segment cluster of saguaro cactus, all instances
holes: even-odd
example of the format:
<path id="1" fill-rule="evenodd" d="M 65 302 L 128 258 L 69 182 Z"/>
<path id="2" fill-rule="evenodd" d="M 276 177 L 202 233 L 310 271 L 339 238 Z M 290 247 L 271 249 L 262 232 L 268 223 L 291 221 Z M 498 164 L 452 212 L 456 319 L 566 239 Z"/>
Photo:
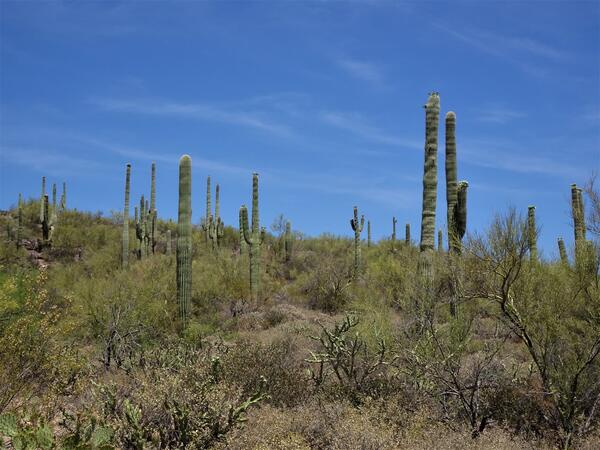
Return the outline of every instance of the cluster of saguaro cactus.
<path id="1" fill-rule="evenodd" d="M 191 185 L 192 181 L 191 166 L 191 157 L 188 155 L 184 155 L 180 158 L 179 165 L 179 191 L 178 220 L 176 256 L 177 299 L 180 318 L 184 329 L 189 319 L 189 314 L 191 299 L 192 277 L 192 231 L 191 218 L 192 214 L 191 203 Z"/>
<path id="2" fill-rule="evenodd" d="M 156 207 L 156 168 L 155 163 L 152 163 L 151 174 L 151 187 L 150 202 L 142 195 L 140 199 L 139 210 L 136 206 L 134 214 L 136 237 L 138 242 L 136 252 L 139 259 L 143 259 L 147 256 L 154 253 L 156 249 L 157 239 L 157 227 L 158 215 Z"/>
<path id="3" fill-rule="evenodd" d="M 447 214 L 447 225 L 448 231 L 447 235 L 449 251 L 456 254 L 460 254 L 462 249 L 461 241 L 466 231 L 467 214 L 466 197 L 468 183 L 464 181 L 457 182 L 456 136 L 455 138 L 456 122 L 456 114 L 451 111 L 446 114 L 445 122 L 446 128 L 446 145 L 445 162 L 446 184 Z"/>
<path id="4" fill-rule="evenodd" d="M 128 163 L 126 167 L 125 195 L 124 211 L 123 216 L 122 246 L 122 268 L 128 268 L 129 252 L 129 220 L 130 186 L 131 166 L 132 165 Z"/>
<path id="5" fill-rule="evenodd" d="M 528 206 L 528 212 L 527 235 L 531 262 L 537 261 L 537 233 L 535 215 L 535 206 Z"/>
<path id="6" fill-rule="evenodd" d="M 293 247 L 294 237 L 291 231 L 291 223 L 287 220 L 286 225 L 284 239 L 285 261 L 290 262 L 292 258 Z"/>
<path id="7" fill-rule="evenodd" d="M 354 217 L 350 221 L 351 227 L 354 232 L 355 236 L 354 243 L 354 275 L 355 277 L 359 274 L 361 266 L 361 248 L 360 235 L 363 229 L 364 225 L 364 215 L 362 215 L 359 222 L 358 213 L 358 209 L 354 205 L 353 212 Z"/>
<path id="8" fill-rule="evenodd" d="M 221 242 L 224 235 L 224 224 L 220 216 L 220 188 L 218 184 L 215 187 L 215 212 L 214 216 L 210 215 L 208 223 L 208 236 L 212 243 L 212 248 L 215 249 L 220 247 Z"/>
<path id="9" fill-rule="evenodd" d="M 258 300 L 260 292 L 260 269 L 261 247 L 265 237 L 265 228 L 260 228 L 259 223 L 259 204 L 258 181 L 258 174 L 254 172 L 253 177 L 252 208 L 252 219 L 251 228 L 249 228 L 248 219 L 248 212 L 246 206 L 242 205 L 240 209 L 240 214 L 242 221 L 241 227 L 244 239 L 249 249 L 250 263 L 250 280 L 251 294 L 254 301 Z"/>

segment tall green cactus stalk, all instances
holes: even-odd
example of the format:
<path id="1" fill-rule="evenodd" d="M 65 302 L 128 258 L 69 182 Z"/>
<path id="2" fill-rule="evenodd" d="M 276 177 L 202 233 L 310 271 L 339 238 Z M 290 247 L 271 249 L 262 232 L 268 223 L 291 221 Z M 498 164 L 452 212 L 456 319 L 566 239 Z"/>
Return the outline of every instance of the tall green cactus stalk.
<path id="1" fill-rule="evenodd" d="M 191 223 L 192 211 L 191 193 L 192 189 L 191 157 L 188 155 L 184 155 L 180 158 L 179 165 L 179 194 L 178 217 L 176 266 L 177 282 L 177 299 L 182 327 L 185 328 L 189 320 L 191 298 L 192 280 L 192 227 Z"/>
<path id="2" fill-rule="evenodd" d="M 57 207 L 57 190 L 56 183 L 53 183 L 52 188 L 52 213 L 54 213 L 56 211 Z"/>
<path id="3" fill-rule="evenodd" d="M 250 282 L 252 299 L 256 302 L 259 298 L 260 290 L 260 269 L 261 247 L 265 237 L 265 228 L 259 228 L 259 204 L 258 181 L 258 174 L 254 172 L 253 177 L 252 210 L 252 222 L 250 230 L 248 223 L 248 212 L 246 206 L 243 204 L 240 210 L 242 217 L 242 226 L 244 239 L 248 246 L 250 258 Z"/>
<path id="4" fill-rule="evenodd" d="M 49 208 L 49 204 L 48 195 L 44 194 L 42 202 L 42 215 L 41 219 L 42 229 L 42 237 L 43 243 L 47 243 L 49 240 L 50 229 Z"/>
<path id="5" fill-rule="evenodd" d="M 44 175 L 42 178 L 42 186 L 40 200 L 40 212 L 39 219 L 40 223 L 42 223 L 44 219 L 44 198 L 46 194 L 46 178 Z"/>
<path id="6" fill-rule="evenodd" d="M 143 194 L 140 199 L 139 214 L 139 220 L 136 224 L 136 236 L 139 242 L 139 258 L 143 260 L 146 256 L 146 244 L 145 246 L 146 238 L 146 219 L 147 215 L 146 210 L 146 205 Z"/>
<path id="7" fill-rule="evenodd" d="M 566 265 L 568 265 L 568 258 L 564 241 L 562 237 L 558 237 L 558 245 L 561 262 L 562 263 Z"/>
<path id="8" fill-rule="evenodd" d="M 211 180 L 210 176 L 207 177 L 206 198 L 206 203 L 205 216 L 202 223 L 202 229 L 204 232 L 205 238 L 205 242 L 208 246 L 210 239 L 210 225 L 212 216 L 211 199 Z"/>
<path id="9" fill-rule="evenodd" d="M 396 228 L 397 220 L 394 216 L 392 222 L 393 223 L 392 232 L 392 238 L 391 238 L 393 245 L 396 241 Z"/>
<path id="10" fill-rule="evenodd" d="M 21 233 L 23 217 L 22 196 L 20 192 L 18 197 L 17 214 L 17 223 L 15 235 L 16 246 L 17 250 L 20 246 L 20 244 Z"/>
<path id="11" fill-rule="evenodd" d="M 411 244 L 411 238 L 410 225 L 408 222 L 405 226 L 405 244 L 406 246 L 410 246 Z"/>
<path id="12" fill-rule="evenodd" d="M 151 197 L 150 201 L 149 222 L 149 244 L 152 254 L 154 254 L 157 241 L 156 236 L 157 219 L 156 200 L 156 164 L 152 161 L 151 170 Z"/>
<path id="13" fill-rule="evenodd" d="M 437 187 L 437 163 L 438 131 L 440 104 L 439 94 L 434 92 L 429 95 L 428 101 L 425 106 L 426 114 L 426 134 L 423 187 L 422 215 L 420 248 L 421 252 L 434 250 L 435 222 Z"/>
<path id="14" fill-rule="evenodd" d="M 350 221 L 351 227 L 354 232 L 355 236 L 354 243 L 354 277 L 357 277 L 360 272 L 361 264 L 361 248 L 360 235 L 363 229 L 364 225 L 364 215 L 362 215 L 359 222 L 358 215 L 358 210 L 356 206 L 354 206 L 353 213 L 354 217 Z"/>
<path id="15" fill-rule="evenodd" d="M 582 239 L 585 243 L 586 239 L 586 233 L 585 214 L 585 210 L 583 198 L 582 189 L 578 187 L 577 191 L 580 222 L 581 234 Z"/>
<path id="16" fill-rule="evenodd" d="M 243 217 L 242 210 L 240 207 L 239 216 L 239 231 L 240 251 L 240 255 L 247 253 L 247 244 L 244 238 L 243 227 Z"/>
<path id="17" fill-rule="evenodd" d="M 294 240 L 293 235 L 291 231 L 291 223 L 288 221 L 286 224 L 284 239 L 285 261 L 289 263 L 292 259 L 293 245 Z"/>
<path id="18" fill-rule="evenodd" d="M 167 255 L 171 255 L 172 253 L 172 243 L 171 230 L 167 230 L 166 233 L 166 253 Z"/>
<path id="19" fill-rule="evenodd" d="M 368 221 L 367 222 L 367 245 L 369 249 L 371 246 L 371 224 L 370 220 Z"/>
<path id="20" fill-rule="evenodd" d="M 438 232 L 438 244 L 437 248 L 439 253 L 443 253 L 443 233 L 441 229 L 439 229 Z"/>
<path id="21" fill-rule="evenodd" d="M 136 244 L 135 245 L 135 253 L 137 258 L 139 259 L 141 258 L 140 231 L 140 225 L 138 212 L 138 208 L 136 205 L 134 208 L 134 220 L 136 236 L 135 237 Z"/>
<path id="22" fill-rule="evenodd" d="M 454 225 L 456 234 L 456 239 L 454 243 L 454 252 L 460 254 L 462 250 L 461 241 L 466 232 L 467 222 L 467 193 L 469 185 L 467 181 L 463 180 L 458 182 L 457 191 L 457 203 L 455 207 Z"/>
<path id="23" fill-rule="evenodd" d="M 130 184 L 131 168 L 131 164 L 128 163 L 126 167 L 125 195 L 124 211 L 123 216 L 122 250 L 122 266 L 125 270 L 128 266 L 129 254 L 129 214 L 130 192 Z"/>
<path id="24" fill-rule="evenodd" d="M 576 255 L 582 247 L 582 244 L 585 240 L 585 226 L 583 208 L 581 193 L 576 184 L 571 184 L 571 199 L 572 213 L 574 228 L 575 249 Z"/>
<path id="25" fill-rule="evenodd" d="M 449 252 L 458 253 L 459 240 L 455 221 L 458 191 L 457 186 L 456 142 L 455 136 L 456 118 L 456 114 L 451 111 L 446 114 L 445 120 L 446 130 L 445 164 L 446 184 L 448 242 Z"/>
<path id="26" fill-rule="evenodd" d="M 530 259 L 531 262 L 537 262 L 537 233 L 535 215 L 535 206 L 528 206 L 528 224 L 527 228 Z"/>
<path id="27" fill-rule="evenodd" d="M 224 235 L 224 224 L 220 216 L 220 189 L 219 184 L 216 184 L 215 189 L 215 212 L 214 217 L 209 213 L 210 217 L 208 227 L 208 235 L 212 243 L 213 251 L 220 246 L 221 242 Z"/>
<path id="28" fill-rule="evenodd" d="M 67 192 L 66 186 L 66 182 L 63 182 L 63 186 L 60 203 L 60 207 L 61 211 L 65 211 L 67 207 L 67 196 L 66 192 Z"/>

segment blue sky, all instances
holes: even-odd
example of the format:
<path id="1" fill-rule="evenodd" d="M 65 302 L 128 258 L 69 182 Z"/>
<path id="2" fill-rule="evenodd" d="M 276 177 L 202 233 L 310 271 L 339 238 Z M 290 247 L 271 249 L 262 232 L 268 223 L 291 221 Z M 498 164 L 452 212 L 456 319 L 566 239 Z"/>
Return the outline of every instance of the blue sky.
<path id="1" fill-rule="evenodd" d="M 203 214 L 206 175 L 221 184 L 221 209 L 225 222 L 237 226 L 238 206 L 250 203 L 252 171 L 260 172 L 261 221 L 268 226 L 280 212 L 291 219 L 293 227 L 313 236 L 325 232 L 349 235 L 353 204 L 371 220 L 374 238 L 391 234 L 391 216 L 397 216 L 402 236 L 405 222 L 411 222 L 413 238 L 419 238 L 424 144 L 424 106 L 429 91 L 441 92 L 441 125 L 446 111 L 456 111 L 459 179 L 469 180 L 469 231 L 482 230 L 496 212 L 513 205 L 525 213 L 528 204 L 536 204 L 542 250 L 549 256 L 555 254 L 555 237 L 563 235 L 570 246 L 572 239 L 569 211 L 569 184 L 583 184 L 594 169 L 600 169 L 600 2 L 557 1 L 503 2 L 217 2 L 16 2 L 0 0 L 0 209 L 13 205 L 20 191 L 27 197 L 39 196 L 41 175 L 46 175 L 50 183 L 68 181 L 70 207 L 103 212 L 122 209 L 125 163 L 132 162 L 132 199 L 149 193 L 151 161 L 157 161 L 157 207 L 161 216 L 176 218 L 178 156 L 188 152 L 193 158 L 193 220 L 197 223 Z M 437 227 L 445 227 L 444 126 L 440 126 Z"/>

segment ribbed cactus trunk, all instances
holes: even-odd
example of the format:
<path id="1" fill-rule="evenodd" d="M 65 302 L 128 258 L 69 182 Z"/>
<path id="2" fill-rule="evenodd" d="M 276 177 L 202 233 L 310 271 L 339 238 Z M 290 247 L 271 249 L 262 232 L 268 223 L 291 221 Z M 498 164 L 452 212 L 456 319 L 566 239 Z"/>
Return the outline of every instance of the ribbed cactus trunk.
<path id="1" fill-rule="evenodd" d="M 172 253 L 172 241 L 171 230 L 167 230 L 166 233 L 166 253 L 167 255 L 171 255 Z"/>
<path id="2" fill-rule="evenodd" d="M 467 181 L 463 180 L 458 182 L 457 191 L 457 204 L 455 208 L 455 213 L 454 224 L 457 237 L 454 249 L 455 253 L 461 254 L 462 248 L 461 241 L 466 232 L 467 222 L 467 193 L 469 185 Z"/>
<path id="3" fill-rule="evenodd" d="M 136 234 L 135 239 L 136 244 L 135 245 L 135 253 L 137 258 L 140 259 L 141 257 L 141 252 L 139 234 L 140 223 L 139 221 L 138 208 L 136 205 L 134 208 L 134 221 Z"/>
<path id="4" fill-rule="evenodd" d="M 562 265 L 563 264 L 568 265 L 568 258 L 566 249 L 564 241 L 562 237 L 558 237 L 558 243 L 559 253 Z"/>
<path id="5" fill-rule="evenodd" d="M 527 228 L 530 259 L 531 262 L 537 262 L 537 233 L 535 215 L 535 206 L 528 206 L 528 224 Z"/>
<path id="6" fill-rule="evenodd" d="M 42 230 L 42 239 L 45 244 L 49 239 L 49 231 L 50 227 L 49 218 L 49 204 L 48 195 L 44 195 L 42 202 L 42 214 L 41 218 Z"/>
<path id="7" fill-rule="evenodd" d="M 242 215 L 242 226 L 244 238 L 248 245 L 250 258 L 250 283 L 252 299 L 256 302 L 259 298 L 260 292 L 260 272 L 261 246 L 265 237 L 265 229 L 259 227 L 259 202 L 258 179 L 258 174 L 254 172 L 253 177 L 252 210 L 252 219 L 251 230 L 248 225 L 248 210 L 243 204 L 240 211 Z"/>
<path id="8" fill-rule="evenodd" d="M 284 240 L 285 260 L 286 262 L 290 262 L 292 258 L 293 246 L 293 236 L 291 230 L 291 223 L 288 221 L 286 224 Z"/>
<path id="9" fill-rule="evenodd" d="M 436 93 L 431 93 L 425 106 L 426 114 L 426 136 L 424 165 L 423 188 L 422 215 L 420 248 L 421 252 L 434 250 L 435 220 L 436 208 L 437 184 L 437 162 L 438 132 L 440 105 L 439 95 Z"/>
<path id="10" fill-rule="evenodd" d="M 147 232 L 146 221 L 147 216 L 146 207 L 146 203 L 142 194 L 140 201 L 140 215 L 139 226 L 136 231 L 140 246 L 140 259 L 144 259 L 147 255 L 146 242 L 146 230 Z"/>
<path id="11" fill-rule="evenodd" d="M 150 249 L 153 255 L 155 253 L 156 241 L 157 214 L 156 207 L 156 165 L 153 161 L 151 168 L 151 197 L 150 202 L 149 225 L 150 234 L 149 239 Z"/>
<path id="12" fill-rule="evenodd" d="M 122 268 L 128 268 L 129 246 L 129 214 L 130 192 L 130 186 L 131 164 L 127 164 L 126 169 L 125 193 L 125 197 L 123 219 L 122 246 Z"/>
<path id="13" fill-rule="evenodd" d="M 44 219 L 44 198 L 46 194 L 46 178 L 44 175 L 42 178 L 42 184 L 40 200 L 40 212 L 39 219 L 40 223 L 42 223 Z"/>
<path id="14" fill-rule="evenodd" d="M 52 188 L 52 214 L 54 214 L 57 209 L 57 188 L 56 183 L 53 183 Z"/>
<path id="15" fill-rule="evenodd" d="M 18 197 L 17 214 L 17 224 L 15 236 L 16 246 L 17 250 L 20 246 L 21 232 L 22 227 L 23 215 L 22 199 L 22 195 L 20 192 Z"/>
<path id="16" fill-rule="evenodd" d="M 191 165 L 191 159 L 189 155 L 184 155 L 180 158 L 179 165 L 179 192 L 176 265 L 177 279 L 177 301 L 179 309 L 179 316 L 184 329 L 189 321 L 191 298 L 192 280 L 192 231 L 191 218 L 192 214 L 191 203 L 191 186 L 192 182 Z"/>
<path id="17" fill-rule="evenodd" d="M 410 246 L 411 244 L 411 238 L 410 225 L 408 222 L 405 226 L 405 244 L 406 246 Z"/>
<path id="18" fill-rule="evenodd" d="M 458 237 L 455 220 L 458 194 L 457 183 L 456 143 L 455 133 L 456 123 L 456 116 L 454 112 L 448 112 L 445 117 L 446 133 L 445 160 L 446 188 L 447 212 L 448 244 L 450 252 L 458 253 L 457 248 L 460 244 Z"/>
<path id="19" fill-rule="evenodd" d="M 209 175 L 207 178 L 206 191 L 206 195 L 205 216 L 203 221 L 202 228 L 204 232 L 205 242 L 208 246 L 210 239 L 210 225 L 212 216 L 211 199 L 211 178 Z"/>
<path id="20" fill-rule="evenodd" d="M 392 231 L 392 235 L 391 239 L 393 244 L 395 244 L 396 240 L 396 228 L 397 220 L 394 216 L 393 218 L 392 223 L 393 224 Z"/>
<path id="21" fill-rule="evenodd" d="M 364 215 L 362 215 L 359 222 L 358 215 L 358 211 L 356 206 L 354 206 L 353 213 L 354 217 L 350 221 L 351 227 L 354 232 L 355 237 L 354 240 L 354 276 L 355 278 L 359 275 L 361 267 L 361 246 L 360 235 L 363 229 L 364 225 Z"/>
<path id="22" fill-rule="evenodd" d="M 585 224 L 583 202 L 581 191 L 576 184 L 571 184 L 571 197 L 573 224 L 574 228 L 575 250 L 576 260 L 583 249 L 585 240 Z"/>
<path id="23" fill-rule="evenodd" d="M 240 255 L 247 253 L 248 249 L 247 244 L 244 238 L 243 225 L 243 216 L 242 209 L 240 209 L 239 214 L 239 231 L 240 251 Z"/>
<path id="24" fill-rule="evenodd" d="M 63 182 L 63 190 L 62 190 L 60 206 L 61 210 L 64 211 L 67 209 L 67 193 L 66 182 Z"/>
<path id="25" fill-rule="evenodd" d="M 371 246 L 371 222 L 369 221 L 367 221 L 367 245 L 369 249 Z"/>

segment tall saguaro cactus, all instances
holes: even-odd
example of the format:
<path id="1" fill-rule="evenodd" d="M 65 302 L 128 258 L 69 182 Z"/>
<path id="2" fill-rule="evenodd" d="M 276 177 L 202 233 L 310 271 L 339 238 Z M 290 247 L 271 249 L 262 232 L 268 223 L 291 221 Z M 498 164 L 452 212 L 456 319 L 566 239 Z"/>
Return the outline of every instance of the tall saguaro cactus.
<path id="1" fill-rule="evenodd" d="M 216 184 L 215 189 L 215 212 L 214 216 L 211 215 L 209 210 L 208 236 L 212 242 L 212 246 L 213 250 L 220 247 L 221 242 L 224 235 L 224 224 L 220 216 L 220 189 L 219 184 Z"/>
<path id="2" fill-rule="evenodd" d="M 251 228 L 249 228 L 248 221 L 248 212 L 246 206 L 242 205 L 240 211 L 242 218 L 242 227 L 244 239 L 248 246 L 250 258 L 250 284 L 252 297 L 254 301 L 258 300 L 260 292 L 260 269 L 261 247 L 265 237 L 265 228 L 260 228 L 259 223 L 259 202 L 258 179 L 258 174 L 254 172 L 253 177 L 252 208 L 252 219 Z"/>
<path id="3" fill-rule="evenodd" d="M 393 226 L 392 229 L 392 243 L 394 244 L 396 241 L 396 228 L 397 220 L 394 216 L 393 218 L 392 221 Z"/>
<path id="4" fill-rule="evenodd" d="M 129 246 L 129 214 L 130 192 L 130 186 L 131 164 L 128 163 L 126 167 L 125 195 L 124 208 L 123 221 L 122 244 L 122 268 L 128 268 Z"/>
<path id="5" fill-rule="evenodd" d="M 420 250 L 422 252 L 434 249 L 435 222 L 437 187 L 437 159 L 438 137 L 438 130 L 440 106 L 440 99 L 438 93 L 434 92 L 429 95 L 427 104 L 425 105 L 426 115 L 426 134 L 423 187 L 422 216 Z"/>
<path id="6" fill-rule="evenodd" d="M 244 238 L 243 225 L 243 215 L 242 210 L 240 207 L 239 216 L 239 231 L 240 251 L 240 255 L 246 254 L 247 250 L 247 244 Z"/>
<path id="7" fill-rule="evenodd" d="M 585 242 L 585 223 L 583 201 L 581 191 L 576 184 L 571 184 L 571 200 L 574 229 L 575 248 L 576 256 L 582 247 L 583 242 Z"/>
<path id="8" fill-rule="evenodd" d="M 211 201 L 211 177 L 209 176 L 207 177 L 206 196 L 206 203 L 205 216 L 202 224 L 202 228 L 204 232 L 205 236 L 205 243 L 208 245 L 210 238 L 210 229 L 209 229 L 212 216 Z"/>
<path id="9" fill-rule="evenodd" d="M 56 183 L 53 183 L 52 188 L 52 211 L 53 213 L 56 211 L 57 207 L 57 188 Z"/>
<path id="10" fill-rule="evenodd" d="M 177 299 L 179 310 L 179 314 L 183 327 L 185 328 L 189 319 L 192 283 L 192 230 L 191 219 L 192 215 L 191 198 L 191 186 L 192 182 L 191 163 L 191 157 L 188 155 L 184 155 L 180 158 L 179 165 L 179 194 L 178 215 L 176 269 L 177 281 Z"/>
<path id="11" fill-rule="evenodd" d="M 60 207 L 61 211 L 65 211 L 67 207 L 67 196 L 66 192 L 67 192 L 66 186 L 66 182 L 63 182 L 63 188 L 61 196 L 60 205 Z"/>
<path id="12" fill-rule="evenodd" d="M 44 175 L 42 178 L 42 184 L 40 200 L 40 214 L 39 218 L 41 224 L 42 223 L 44 219 L 44 198 L 46 194 L 46 178 Z"/>
<path id="13" fill-rule="evenodd" d="M 359 222 L 358 215 L 358 210 L 356 206 L 354 206 L 353 213 L 354 217 L 350 221 L 351 227 L 354 232 L 355 237 L 354 242 L 354 277 L 358 276 L 360 270 L 361 264 L 361 248 L 360 235 L 363 229 L 364 225 L 364 215 L 362 215 Z"/>
<path id="14" fill-rule="evenodd" d="M 286 262 L 290 262 L 292 258 L 293 244 L 293 239 L 294 241 L 293 235 L 291 231 L 291 223 L 288 221 L 286 224 L 284 240 L 285 260 Z"/>
<path id="15" fill-rule="evenodd" d="M 405 228 L 405 244 L 406 246 L 410 246 L 411 244 L 411 237 L 410 224 L 408 223 L 406 223 Z"/>
<path id="16" fill-rule="evenodd" d="M 49 239 L 50 231 L 51 223 L 50 225 L 49 208 L 49 204 L 48 195 L 44 194 L 42 202 L 42 214 L 41 218 L 42 230 L 42 237 L 43 243 L 48 243 Z"/>
<path id="17" fill-rule="evenodd" d="M 562 263 L 566 265 L 568 265 L 568 258 L 564 241 L 562 237 L 558 237 L 558 245 L 561 262 Z"/>
<path id="18" fill-rule="evenodd" d="M 535 206 L 529 206 L 528 209 L 528 226 L 527 224 L 528 241 L 530 257 L 531 262 L 537 261 L 537 233 L 535 215 Z"/>

